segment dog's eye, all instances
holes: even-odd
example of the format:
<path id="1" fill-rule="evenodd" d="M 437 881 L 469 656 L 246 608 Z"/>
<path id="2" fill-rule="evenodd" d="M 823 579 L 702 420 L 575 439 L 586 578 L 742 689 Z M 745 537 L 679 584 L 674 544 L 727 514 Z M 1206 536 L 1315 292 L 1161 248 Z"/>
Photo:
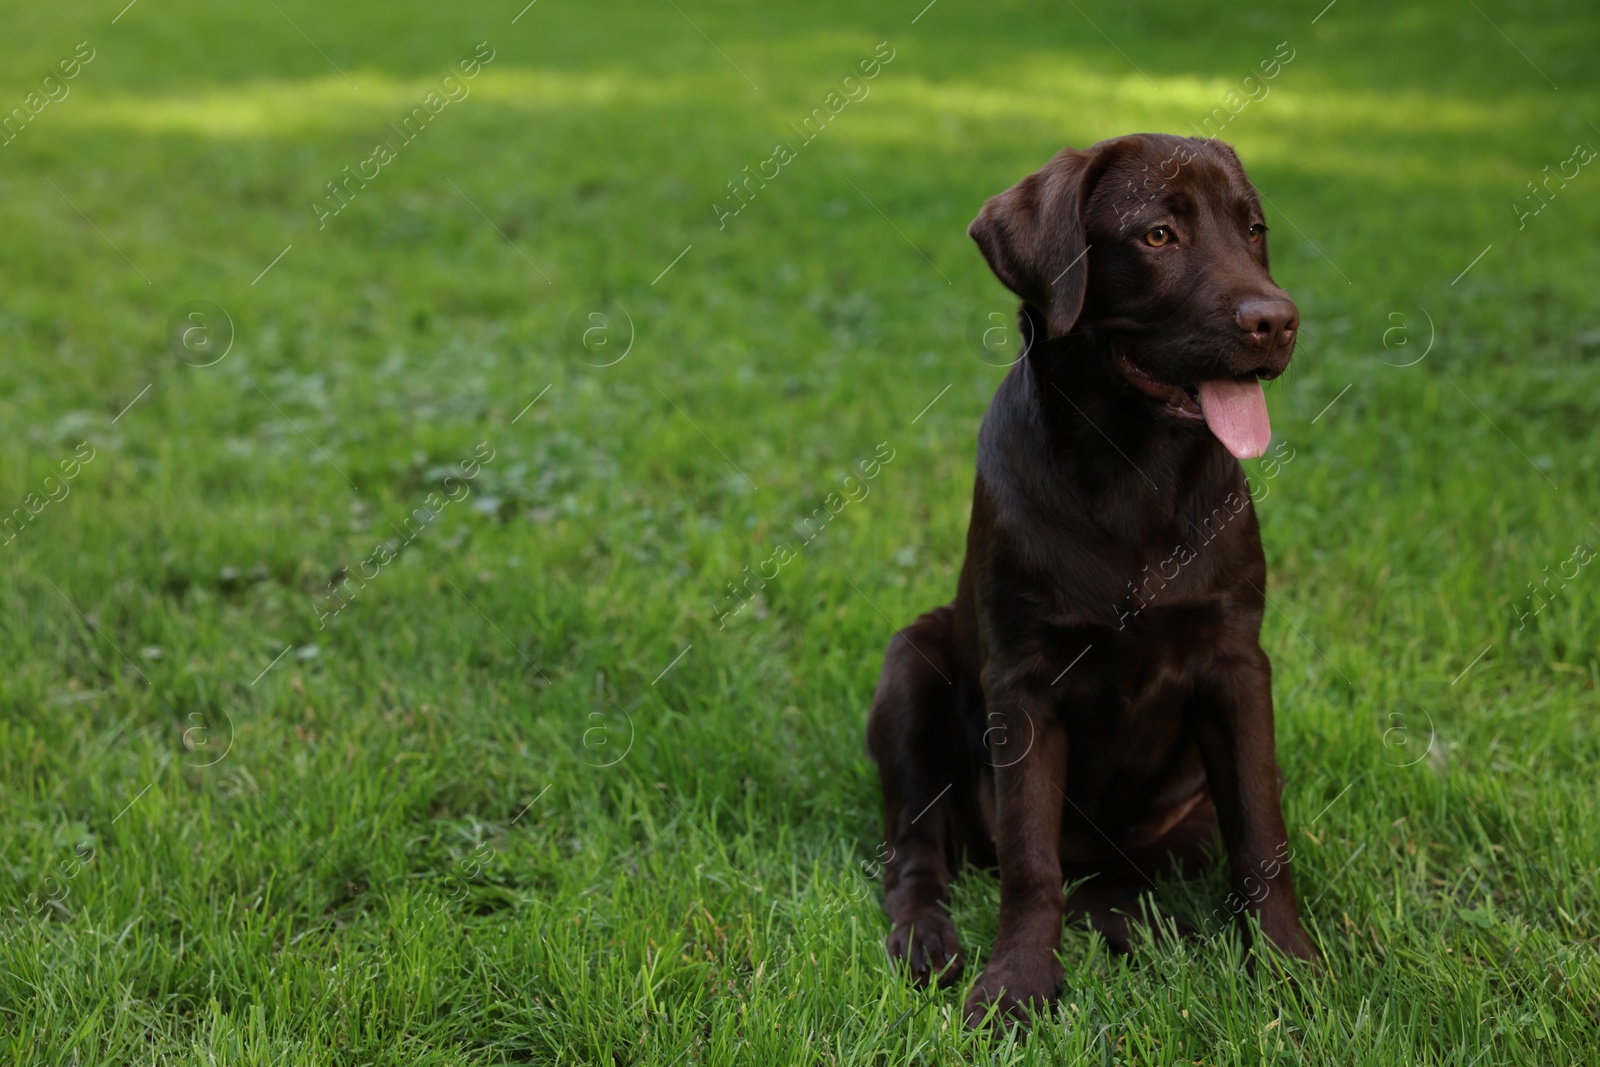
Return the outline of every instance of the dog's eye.
<path id="1" fill-rule="evenodd" d="M 1161 247 L 1168 244 L 1174 240 L 1175 236 L 1170 228 L 1163 226 L 1157 226 L 1143 235 L 1144 242 L 1153 247 Z"/>
<path id="2" fill-rule="evenodd" d="M 1262 237 L 1267 231 L 1267 227 L 1263 224 L 1254 224 L 1247 231 L 1248 238 L 1251 243 L 1259 243 Z"/>

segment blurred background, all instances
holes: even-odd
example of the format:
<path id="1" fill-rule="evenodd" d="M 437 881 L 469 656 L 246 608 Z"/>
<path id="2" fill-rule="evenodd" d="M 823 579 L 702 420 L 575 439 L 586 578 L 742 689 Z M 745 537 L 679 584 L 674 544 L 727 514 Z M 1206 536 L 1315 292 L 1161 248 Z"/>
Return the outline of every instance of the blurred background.
<path id="1" fill-rule="evenodd" d="M 8 5 L 0 80 L 0 626 L 0 910 L 0 1046 L 8 1063 L 1234 1063 L 1511 1064 L 1579 1061 L 1599 1047 L 1597 767 L 1600 327 L 1597 12 L 1571 0 L 1192 4 L 1174 2 L 742 4 L 719 0 L 354 5 L 113 3 Z M 1275 663 L 1279 750 L 1302 909 L 1328 967 L 1296 984 L 1245 975 L 1228 932 L 1120 960 L 1083 929 L 1065 933 L 1062 1006 L 1030 1039 L 961 1032 L 961 989 L 923 995 L 884 962 L 877 779 L 861 745 L 865 711 L 888 637 L 955 591 L 981 413 L 1017 353 L 1014 306 L 964 233 L 980 205 L 1060 150 L 1139 130 L 1217 136 L 1236 147 L 1267 206 L 1274 272 L 1304 316 L 1296 362 L 1268 391 L 1280 462 L 1251 465 L 1272 581 L 1264 642 Z M 974 978 L 992 942 L 996 881 L 981 873 L 962 882 L 954 908 Z M 1202 926 L 1226 893 L 1219 873 L 1156 890 L 1160 908 Z M 878 474 L 847 495 L 842 480 L 866 460 Z"/>

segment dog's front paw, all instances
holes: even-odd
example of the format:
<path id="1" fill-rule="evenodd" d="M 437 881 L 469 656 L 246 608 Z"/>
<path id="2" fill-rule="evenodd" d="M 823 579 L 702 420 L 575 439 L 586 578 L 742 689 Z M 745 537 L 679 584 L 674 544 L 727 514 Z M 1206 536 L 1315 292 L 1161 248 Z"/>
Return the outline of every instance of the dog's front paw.
<path id="1" fill-rule="evenodd" d="M 932 981 L 941 987 L 948 986 L 959 978 L 962 968 L 959 942 L 951 920 L 942 910 L 926 911 L 914 919 L 896 924 L 888 937 L 887 948 L 890 959 L 895 964 L 905 961 L 916 984 L 925 985 Z"/>
<path id="2" fill-rule="evenodd" d="M 1315 966 L 1320 960 L 1320 954 L 1296 916 L 1271 922 L 1264 916 L 1262 920 L 1262 931 L 1266 939 L 1280 952 L 1290 957 L 1308 962 Z"/>
<path id="3" fill-rule="evenodd" d="M 1026 1025 L 1030 1012 L 1044 1012 L 1055 1001 L 1061 978 L 1061 967 L 1051 953 L 1048 959 L 1019 965 L 996 959 L 982 972 L 967 998 L 964 1009 L 964 1018 L 969 1027 L 980 1026 L 994 1010 L 995 1018 Z"/>

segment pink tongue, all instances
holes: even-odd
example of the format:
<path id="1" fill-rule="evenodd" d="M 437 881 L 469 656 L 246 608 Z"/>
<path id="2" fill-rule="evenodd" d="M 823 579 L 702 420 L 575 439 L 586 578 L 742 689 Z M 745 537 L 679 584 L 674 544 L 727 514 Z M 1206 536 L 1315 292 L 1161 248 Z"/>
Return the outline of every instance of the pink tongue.
<path id="1" fill-rule="evenodd" d="M 1236 458 L 1255 458 L 1263 454 L 1270 442 L 1271 432 L 1267 408 L 1260 381 L 1253 379 L 1248 381 L 1220 380 L 1200 382 L 1197 387 L 1201 409 L 1209 429 Z"/>

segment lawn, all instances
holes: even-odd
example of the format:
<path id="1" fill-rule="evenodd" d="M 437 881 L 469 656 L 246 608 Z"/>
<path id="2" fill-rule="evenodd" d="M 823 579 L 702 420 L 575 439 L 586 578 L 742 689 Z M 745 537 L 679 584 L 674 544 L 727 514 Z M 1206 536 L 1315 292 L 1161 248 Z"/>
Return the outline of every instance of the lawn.
<path id="1" fill-rule="evenodd" d="M 0 1062 L 20 1064 L 1234 1064 L 1511 1065 L 1600 1063 L 1600 564 L 1600 185 L 1598 11 L 1575 0 L 1228 5 L 813 2 L 770 7 L 715 0 L 362 5 L 12 4 L 0 88 L 0 491 L 5 642 L 0 647 Z M 1276 274 L 1304 315 L 1299 355 L 1267 397 L 1288 462 L 1258 474 L 1285 804 L 1305 922 L 1326 957 L 1321 973 L 1251 974 L 1223 923 L 1224 875 L 1160 886 L 1155 902 L 1211 935 L 1118 958 L 1084 928 L 1065 931 L 1062 1003 L 1030 1036 L 962 1030 L 962 989 L 923 994 L 887 966 L 875 866 L 883 830 L 863 722 L 885 644 L 897 627 L 951 596 L 963 552 L 977 424 L 1015 349 L 1011 300 L 964 233 L 979 205 L 1059 149 L 1141 129 L 1190 133 L 1207 121 L 1243 158 L 1267 203 Z M 978 873 L 961 882 L 954 910 L 974 978 L 994 938 L 997 881 Z M 827 503 L 862 460 L 879 472 L 840 509 Z"/>

